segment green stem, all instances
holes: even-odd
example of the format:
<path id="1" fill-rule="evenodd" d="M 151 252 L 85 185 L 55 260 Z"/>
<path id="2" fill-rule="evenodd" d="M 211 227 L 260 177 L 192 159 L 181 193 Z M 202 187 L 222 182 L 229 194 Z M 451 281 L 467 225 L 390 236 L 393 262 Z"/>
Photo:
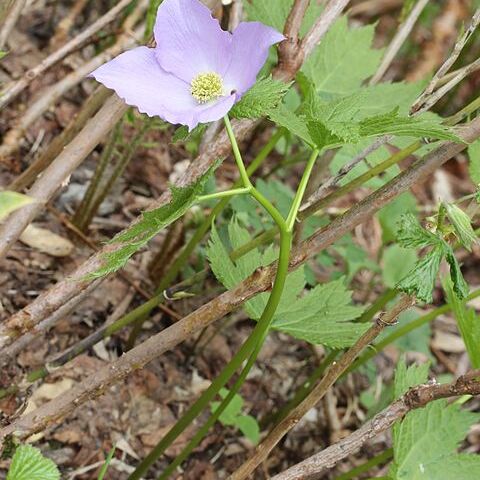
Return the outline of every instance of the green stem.
<path id="1" fill-rule="evenodd" d="M 241 387 L 256 359 L 265 339 L 277 308 L 280 302 L 288 273 L 289 261 L 293 235 L 292 228 L 288 228 L 284 218 L 276 208 L 250 183 L 229 119 L 225 117 L 226 127 L 244 186 L 249 189 L 251 194 L 270 215 L 277 225 L 280 232 L 280 250 L 276 276 L 269 299 L 262 315 L 252 333 L 234 357 L 210 386 L 141 463 L 129 478 L 129 480 L 138 480 L 183 431 L 188 427 L 218 393 L 238 369 L 245 360 L 249 357 L 247 364 L 240 374 L 236 383 L 226 398 L 202 429 L 200 429 L 186 448 L 174 461 L 161 476 L 162 479 L 167 478 L 198 444 L 228 405 L 235 394 Z M 305 170 L 300 183 L 301 187 L 297 202 L 292 205 L 288 218 L 296 216 L 297 203 L 301 203 L 303 196 L 311 171 L 310 167 Z"/>
<path id="2" fill-rule="evenodd" d="M 296 193 L 293 202 L 291 209 L 286 221 L 287 227 L 289 231 L 293 230 L 295 223 L 297 219 L 297 215 L 301 205 L 307 186 L 312 170 L 317 159 L 319 154 L 319 149 L 314 149 L 308 161 L 303 175 Z"/>
<path id="3" fill-rule="evenodd" d="M 222 198 L 229 198 L 233 196 L 242 194 L 246 194 L 250 193 L 250 188 L 234 188 L 229 190 L 212 193 L 213 194 L 202 195 L 197 198 L 198 203 L 199 202 Z"/>
<path id="4" fill-rule="evenodd" d="M 241 179 L 245 188 L 248 188 L 252 186 L 250 179 L 244 164 L 232 126 L 228 115 L 224 115 L 224 120 L 226 131 L 232 146 L 234 157 L 238 167 Z"/>

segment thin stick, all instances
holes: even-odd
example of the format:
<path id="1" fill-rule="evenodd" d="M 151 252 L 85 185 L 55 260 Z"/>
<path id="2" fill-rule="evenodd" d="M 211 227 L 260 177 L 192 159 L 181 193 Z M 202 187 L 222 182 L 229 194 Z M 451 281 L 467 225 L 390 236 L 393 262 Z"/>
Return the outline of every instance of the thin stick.
<path id="1" fill-rule="evenodd" d="M 418 0 L 418 1 L 404 22 L 400 26 L 388 47 L 377 71 L 370 81 L 371 85 L 375 84 L 381 80 L 393 61 L 395 57 L 409 35 L 422 12 L 430 0 Z"/>
<path id="2" fill-rule="evenodd" d="M 4 161 L 21 147 L 21 140 L 26 130 L 39 118 L 60 98 L 68 91 L 85 79 L 87 75 L 100 66 L 114 57 L 138 43 L 136 39 L 129 34 L 121 34 L 114 45 L 85 63 L 53 85 L 46 88 L 42 93 L 37 95 L 36 101 L 32 102 L 13 127 L 5 134 L 2 145 L 0 147 L 0 162 Z"/>
<path id="3" fill-rule="evenodd" d="M 275 426 L 257 447 L 254 453 L 242 466 L 229 476 L 229 480 L 242 480 L 248 477 L 267 457 L 280 440 L 302 419 L 304 415 L 320 401 L 341 375 L 362 351 L 388 326 L 394 324 L 401 313 L 411 307 L 416 302 L 412 297 L 404 295 L 394 307 L 374 323 L 359 339 L 355 344 L 342 355 L 338 361 L 334 361 L 321 380 L 302 402 L 293 409 L 279 424 Z"/>
<path id="4" fill-rule="evenodd" d="M 438 70 L 424 91 L 414 103 L 411 110 L 413 112 L 419 111 L 423 106 L 429 96 L 433 93 L 442 77 L 448 72 L 460 55 L 460 54 L 468 41 L 480 23 L 480 7 L 475 12 L 469 27 L 457 41 L 455 45 L 452 53 L 449 57 Z"/>
<path id="5" fill-rule="evenodd" d="M 78 17 L 82 12 L 85 8 L 89 2 L 89 0 L 76 0 L 72 7 L 66 16 L 60 20 L 57 26 L 55 33 L 51 38 L 49 42 L 49 50 L 55 50 L 57 46 L 64 42 L 67 37 L 70 30 Z"/>
<path id="6" fill-rule="evenodd" d="M 3 50 L 6 45 L 11 32 L 19 18 L 26 3 L 26 0 L 14 0 L 9 9 L 3 25 L 0 31 L 0 50 Z"/>
<path id="7" fill-rule="evenodd" d="M 79 112 L 70 122 L 60 135 L 56 136 L 48 146 L 33 163 L 6 188 L 10 190 L 20 191 L 28 187 L 45 168 L 49 166 L 56 156 L 60 154 L 62 150 L 80 131 L 91 117 L 97 113 L 108 97 L 112 95 L 111 91 L 100 85 L 86 101 Z"/>
<path id="8" fill-rule="evenodd" d="M 39 64 L 25 72 L 22 77 L 5 88 L 0 98 L 0 110 L 7 105 L 25 89 L 33 80 L 74 51 L 82 45 L 91 37 L 110 23 L 116 19 L 118 15 L 124 8 L 130 4 L 132 0 L 122 0 L 81 33 L 44 59 Z M 1 36 L 0 38 L 0 46 L 1 44 Z"/>
<path id="9" fill-rule="evenodd" d="M 477 60 L 464 67 L 460 69 L 456 72 L 455 76 L 444 85 L 439 88 L 435 92 L 428 96 L 423 101 L 422 106 L 416 106 L 411 108 L 416 108 L 415 113 L 422 113 L 428 110 L 433 106 L 443 97 L 457 85 L 465 78 L 472 73 L 480 69 L 480 57 Z"/>
<path id="10" fill-rule="evenodd" d="M 30 208 L 19 209 L 0 226 L 0 258 L 4 257 L 10 248 L 15 242 L 29 223 L 43 210 L 43 205 L 52 198 L 62 184 L 98 144 L 100 131 L 104 136 L 110 129 L 112 124 L 116 123 L 127 110 L 127 106 L 116 96 L 112 96 L 107 101 L 102 109 L 91 119 L 77 136 L 48 167 L 27 193 L 38 201 L 29 206 Z"/>
<path id="11" fill-rule="evenodd" d="M 470 395 L 480 395 L 480 371 L 476 370 L 468 373 L 449 384 L 427 384 L 411 388 L 405 395 L 378 414 L 351 435 L 283 472 L 275 476 L 271 480 L 305 480 L 317 478 L 323 473 L 331 469 L 343 459 L 355 453 L 369 440 L 392 427 L 394 423 L 400 420 L 411 411 L 425 406 L 432 401 L 455 396 Z"/>
<path id="12" fill-rule="evenodd" d="M 133 349 L 116 361 L 87 378 L 67 392 L 14 422 L 0 431 L 0 440 L 14 432 L 19 432 L 20 437 L 25 438 L 66 416 L 84 402 L 100 394 L 108 386 L 123 378 L 137 368 L 141 368 L 147 363 L 227 314 L 255 295 L 270 289 L 276 266 L 270 266 L 257 271 L 232 290 L 224 293 L 178 322 Z M 325 228 L 318 231 L 306 241 L 294 249 L 290 264 L 290 269 L 297 268 L 309 258 L 326 248 L 346 233 L 371 217 L 381 208 L 395 197 L 406 191 L 413 185 L 428 179 L 433 172 L 448 160 L 466 148 L 466 144 L 457 144 L 447 142 L 352 208 L 342 216 L 335 219 Z M 84 278 L 88 273 L 97 270 L 101 264 L 101 258 L 97 255 L 88 261 L 70 277 L 59 283 L 52 289 L 39 297 L 27 307 L 7 321 L 5 325 L 26 328 L 39 322 L 41 318 L 58 308 L 71 298 L 75 298 L 88 284 Z M 480 117 L 469 124 L 460 134 L 465 141 L 471 142 L 480 136 Z"/>

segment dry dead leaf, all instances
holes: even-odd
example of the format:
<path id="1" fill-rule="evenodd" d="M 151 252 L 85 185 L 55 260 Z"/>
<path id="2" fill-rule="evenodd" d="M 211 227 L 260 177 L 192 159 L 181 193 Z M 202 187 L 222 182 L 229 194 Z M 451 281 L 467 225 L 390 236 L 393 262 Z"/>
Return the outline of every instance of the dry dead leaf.
<path id="1" fill-rule="evenodd" d="M 22 242 L 30 247 L 52 256 L 59 257 L 69 256 L 74 251 L 74 245 L 68 240 L 54 233 L 49 230 L 31 225 L 29 225 L 19 238 Z"/>

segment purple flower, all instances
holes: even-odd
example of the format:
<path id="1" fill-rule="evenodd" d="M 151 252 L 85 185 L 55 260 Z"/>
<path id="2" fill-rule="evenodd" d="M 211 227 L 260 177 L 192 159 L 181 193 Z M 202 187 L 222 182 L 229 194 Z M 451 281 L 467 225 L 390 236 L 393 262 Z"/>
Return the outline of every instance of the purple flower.
<path id="1" fill-rule="evenodd" d="M 275 30 L 258 22 L 245 22 L 240 24 L 232 34 L 222 30 L 217 20 L 213 18 L 210 11 L 199 0 L 164 0 L 158 10 L 154 32 L 156 48 L 139 47 L 124 53 L 95 70 L 91 75 L 106 86 L 112 89 L 129 104 L 150 116 L 158 116 L 171 123 L 187 125 L 191 130 L 199 123 L 214 121 L 223 117 L 241 97 L 255 83 L 257 75 L 267 59 L 269 47 L 285 39 Z"/>

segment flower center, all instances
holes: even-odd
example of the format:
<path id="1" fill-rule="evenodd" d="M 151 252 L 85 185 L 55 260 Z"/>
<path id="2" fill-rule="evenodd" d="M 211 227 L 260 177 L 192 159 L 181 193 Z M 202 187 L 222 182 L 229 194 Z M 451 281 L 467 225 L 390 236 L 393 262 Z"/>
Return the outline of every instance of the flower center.
<path id="1" fill-rule="evenodd" d="M 201 73 L 194 78 L 191 83 L 191 94 L 200 104 L 206 103 L 223 95 L 223 82 L 222 78 L 219 74 L 212 72 Z"/>

